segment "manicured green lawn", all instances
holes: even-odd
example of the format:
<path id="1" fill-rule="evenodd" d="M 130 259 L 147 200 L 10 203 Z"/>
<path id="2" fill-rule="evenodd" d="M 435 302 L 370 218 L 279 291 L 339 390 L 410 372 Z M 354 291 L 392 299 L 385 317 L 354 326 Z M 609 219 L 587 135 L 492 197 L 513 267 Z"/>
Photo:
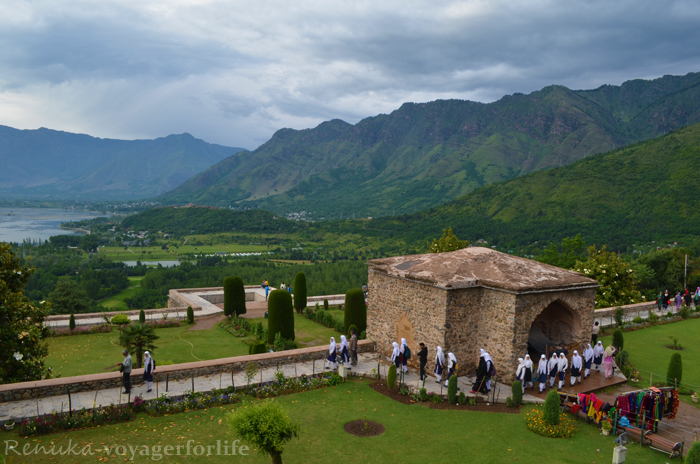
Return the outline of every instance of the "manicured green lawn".
<path id="1" fill-rule="evenodd" d="M 249 347 L 239 338 L 233 336 L 217 325 L 207 330 L 188 330 L 189 326 L 160 329 L 156 330 L 160 339 L 156 341 L 157 349 L 153 351 L 153 355 L 159 365 L 165 365 L 247 355 Z M 105 368 L 121 360 L 121 348 L 118 344 L 119 331 L 108 333 L 49 338 L 49 355 L 46 359 L 46 364 L 65 377 L 105 372 Z M 295 329 L 297 341 L 303 346 L 314 346 L 328 344 L 331 336 L 335 336 L 339 342 L 339 334 L 333 330 L 295 314 Z M 250 320 L 254 322 L 261 322 L 267 328 L 267 319 L 261 318 Z"/>
<path id="2" fill-rule="evenodd" d="M 283 459 L 285 463 L 423 463 L 431 462 L 500 464 L 510 462 L 539 464 L 546 463 L 606 463 L 611 461 L 614 437 L 603 437 L 596 427 L 577 422 L 578 431 L 571 439 L 550 439 L 533 434 L 526 428 L 524 409 L 520 414 L 435 410 L 422 405 L 403 405 L 371 390 L 365 382 L 356 381 L 331 388 L 275 398 L 301 426 L 301 438 L 292 440 L 285 449 Z M 243 406 L 237 405 L 154 418 L 141 414 L 130 423 L 95 428 L 22 440 L 15 432 L 3 434 L 3 440 L 17 440 L 20 449 L 26 443 L 44 445 L 67 446 L 70 440 L 81 445 L 92 444 L 94 449 L 117 445 L 131 445 L 136 452 L 133 462 L 150 462 L 138 453 L 146 446 L 184 446 L 192 439 L 191 447 L 211 445 L 214 454 L 217 440 L 234 440 L 224 419 L 231 410 Z M 269 458 L 252 453 L 248 456 L 163 456 L 162 462 L 217 462 L 270 463 Z M 365 418 L 382 423 L 386 428 L 385 433 L 377 437 L 361 438 L 344 433 L 343 427 L 348 421 Z M 627 463 L 652 464 L 668 462 L 668 456 L 650 449 L 632 445 L 627 450 Z M 101 452 L 89 457 L 51 456 L 51 463 L 97 462 L 106 456 L 112 462 L 124 462 L 131 459 L 131 453 L 125 456 L 105 455 Z M 31 455 L 28 462 L 40 462 L 40 457 Z"/>
<path id="3" fill-rule="evenodd" d="M 99 304 L 108 308 L 111 310 L 127 310 L 129 309 L 124 300 L 129 297 L 133 296 L 137 292 L 140 287 L 140 283 L 144 276 L 131 276 L 133 277 L 128 277 L 130 284 L 129 288 L 124 290 L 118 294 L 100 301 Z"/>
<path id="4" fill-rule="evenodd" d="M 665 377 L 671 355 L 676 352 L 681 354 L 683 363 L 683 383 L 687 383 L 692 390 L 700 391 L 700 343 L 700 319 L 695 318 L 679 322 L 647 328 L 635 331 L 623 332 L 624 340 L 624 349 L 630 352 L 630 362 L 641 372 L 643 380 L 641 384 L 649 385 L 650 372 L 654 373 L 654 383 L 665 381 L 660 377 Z M 668 337 L 672 335 L 678 339 L 679 343 L 685 348 L 681 351 L 674 351 L 664 346 L 673 343 Z M 606 346 L 612 341 L 612 337 L 604 337 L 604 342 Z"/>

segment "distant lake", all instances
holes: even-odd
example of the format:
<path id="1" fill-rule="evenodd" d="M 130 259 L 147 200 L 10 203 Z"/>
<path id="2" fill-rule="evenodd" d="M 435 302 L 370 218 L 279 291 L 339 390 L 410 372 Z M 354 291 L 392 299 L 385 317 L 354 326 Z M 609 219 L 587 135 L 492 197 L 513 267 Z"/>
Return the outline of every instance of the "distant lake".
<path id="1" fill-rule="evenodd" d="M 20 243 L 25 239 L 39 239 L 43 241 L 52 236 L 71 234 L 78 234 L 78 232 L 59 229 L 59 225 L 63 222 L 76 221 L 98 217 L 103 215 L 82 211 L 74 211 L 59 209 L 37 208 L 4 208 L 0 209 L 0 242 L 11 242 Z"/>

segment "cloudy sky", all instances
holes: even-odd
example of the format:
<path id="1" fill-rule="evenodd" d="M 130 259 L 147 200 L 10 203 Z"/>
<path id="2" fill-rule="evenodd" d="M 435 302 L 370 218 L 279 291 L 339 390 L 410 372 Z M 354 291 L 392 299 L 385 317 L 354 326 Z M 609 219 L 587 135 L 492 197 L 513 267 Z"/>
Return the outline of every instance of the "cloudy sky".
<path id="1" fill-rule="evenodd" d="M 335 117 L 354 123 L 363 118 L 398 108 L 404 102 L 456 98 L 489 102 L 514 92 L 528 93 L 554 83 L 576 89 L 593 88 L 603 84 L 620 84 L 626 80 L 700 71 L 700 1 L 575 0 L 402 1 L 319 1 L 95 0 L 1 0 L 0 5 L 0 124 L 26 129 L 44 127 L 112 138 L 151 138 L 185 132 L 214 143 L 255 149 L 281 127 L 306 128 Z"/>

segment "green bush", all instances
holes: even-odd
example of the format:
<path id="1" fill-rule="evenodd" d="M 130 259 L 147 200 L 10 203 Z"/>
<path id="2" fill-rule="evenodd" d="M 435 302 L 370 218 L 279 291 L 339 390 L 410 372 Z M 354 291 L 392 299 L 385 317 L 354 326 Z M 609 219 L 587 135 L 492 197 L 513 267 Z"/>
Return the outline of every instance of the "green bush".
<path id="1" fill-rule="evenodd" d="M 195 323 L 194 322 L 194 312 L 192 307 L 190 306 L 188 306 L 187 311 L 187 322 L 191 324 Z"/>
<path id="2" fill-rule="evenodd" d="M 325 317 L 324 324 L 325 325 L 328 327 L 334 327 L 335 325 L 335 319 L 333 315 L 329 312 L 327 313 L 325 313 Z"/>
<path id="3" fill-rule="evenodd" d="M 523 393 L 522 392 L 522 383 L 517 380 L 512 383 L 511 391 L 512 389 L 512 400 L 513 406 L 518 407 L 522 404 Z"/>
<path id="4" fill-rule="evenodd" d="M 274 344 L 273 344 L 275 353 L 276 352 L 283 351 L 284 349 L 284 343 L 280 333 L 278 332 L 274 337 Z"/>
<path id="5" fill-rule="evenodd" d="M 357 288 L 348 291 L 345 296 L 344 322 L 344 326 L 348 327 L 355 325 L 360 332 L 366 330 L 367 322 L 367 310 L 364 298 L 364 294 L 362 290 Z"/>
<path id="6" fill-rule="evenodd" d="M 325 316 L 327 313 L 327 312 L 323 310 L 320 310 L 314 314 L 314 320 L 317 322 L 325 325 Z"/>
<path id="7" fill-rule="evenodd" d="M 294 307 L 298 313 L 302 313 L 304 309 L 307 305 L 307 290 L 306 277 L 303 272 L 298 272 L 294 279 L 293 291 L 294 295 Z"/>
<path id="8" fill-rule="evenodd" d="M 558 392 L 555 390 L 551 390 L 547 395 L 545 401 L 543 411 L 543 418 L 546 423 L 550 425 L 558 425 L 560 421 L 560 398 Z"/>
<path id="9" fill-rule="evenodd" d="M 457 396 L 458 380 L 456 375 L 452 375 L 448 381 L 448 391 L 447 396 L 449 404 L 456 404 L 457 400 Z"/>
<path id="10" fill-rule="evenodd" d="M 397 379 L 397 371 L 396 366 L 397 365 L 393 364 L 389 367 L 389 369 L 387 377 L 387 386 L 389 389 L 393 389 L 395 387 Z"/>
<path id="11" fill-rule="evenodd" d="M 76 324 L 74 315 L 72 314 L 70 314 L 69 321 L 69 330 L 73 330 L 76 328 Z"/>
<path id="12" fill-rule="evenodd" d="M 354 328 L 356 335 L 357 333 L 358 337 L 359 339 L 359 334 L 360 332 L 355 325 L 350 325 L 348 328 L 347 332 L 347 336 L 349 337 L 351 336 L 351 332 Z"/>
<path id="13" fill-rule="evenodd" d="M 418 397 L 421 401 L 427 401 L 428 399 L 428 395 L 427 390 L 426 388 L 422 388 L 419 390 Z"/>
<path id="14" fill-rule="evenodd" d="M 674 386 L 681 383 L 683 374 L 681 354 L 679 353 L 673 353 L 670 359 L 667 372 L 667 384 L 670 386 Z"/>
<path id="15" fill-rule="evenodd" d="M 309 319 L 310 319 L 314 320 L 315 314 L 315 313 L 310 307 L 306 307 L 304 311 L 304 315 Z"/>
<path id="16" fill-rule="evenodd" d="M 130 324 L 131 321 L 129 317 L 125 314 L 117 314 L 111 318 L 111 322 L 113 325 L 117 325 Z"/>
<path id="17" fill-rule="evenodd" d="M 362 331 L 359 338 L 362 340 L 366 339 L 367 337 L 366 331 Z"/>
<path id="18" fill-rule="evenodd" d="M 613 317 L 616 323 L 617 327 L 623 327 L 624 325 L 624 309 L 620 307 L 619 307 L 614 310 L 614 314 Z"/>
<path id="19" fill-rule="evenodd" d="M 267 344 L 263 341 L 257 341 L 250 345 L 249 350 L 249 354 L 253 355 L 254 354 L 260 354 L 268 352 L 267 348 Z"/>
<path id="20" fill-rule="evenodd" d="M 460 392 L 459 396 L 458 397 L 458 403 L 461 405 L 465 405 L 467 402 L 467 398 L 464 392 Z"/>
<path id="21" fill-rule="evenodd" d="M 693 442 L 687 455 L 684 462 L 687 464 L 700 464 L 700 442 Z"/>
<path id="22" fill-rule="evenodd" d="M 145 311 L 142 308 L 139 313 L 139 323 L 144 324 L 146 321 Z"/>
<path id="23" fill-rule="evenodd" d="M 633 321 L 635 324 L 640 324 L 644 321 L 643 320 L 640 316 L 638 316 L 634 318 Z"/>
<path id="24" fill-rule="evenodd" d="M 275 335 L 280 332 L 282 339 L 295 340 L 294 323 L 294 313 L 292 303 L 292 299 L 289 293 L 284 290 L 274 290 L 269 294 L 268 301 L 268 327 L 267 340 L 269 344 L 273 344 Z"/>
<path id="25" fill-rule="evenodd" d="M 678 313 L 681 318 L 685 320 L 686 319 L 690 316 L 690 309 L 687 307 L 682 307 L 679 311 L 679 313 Z"/>
<path id="26" fill-rule="evenodd" d="M 622 351 L 624 347 L 624 337 L 622 331 L 619 329 L 617 329 L 613 332 L 612 345 L 616 348 L 617 352 L 618 352 Z"/>
<path id="27" fill-rule="evenodd" d="M 345 327 L 342 321 L 335 321 L 335 330 L 341 334 L 345 332 Z"/>
<path id="28" fill-rule="evenodd" d="M 327 311 L 329 309 L 329 305 L 328 300 L 324 298 L 323 303 L 324 309 Z"/>
<path id="29" fill-rule="evenodd" d="M 632 372 L 632 368 L 629 362 L 629 353 L 626 349 L 617 353 L 616 360 L 618 366 L 625 377 L 629 378 Z"/>
<path id="30" fill-rule="evenodd" d="M 284 346 L 284 350 L 288 350 L 297 349 L 299 348 L 299 343 L 293 340 L 289 340 L 283 339 Z"/>
<path id="31" fill-rule="evenodd" d="M 246 299 L 244 285 L 242 279 L 237 276 L 228 276 L 223 280 L 224 298 L 224 314 L 228 317 L 235 315 L 246 314 Z"/>
<path id="32" fill-rule="evenodd" d="M 658 323 L 659 317 L 652 311 L 650 311 L 649 315 L 647 319 L 647 321 L 652 325 L 656 325 L 654 324 Z"/>

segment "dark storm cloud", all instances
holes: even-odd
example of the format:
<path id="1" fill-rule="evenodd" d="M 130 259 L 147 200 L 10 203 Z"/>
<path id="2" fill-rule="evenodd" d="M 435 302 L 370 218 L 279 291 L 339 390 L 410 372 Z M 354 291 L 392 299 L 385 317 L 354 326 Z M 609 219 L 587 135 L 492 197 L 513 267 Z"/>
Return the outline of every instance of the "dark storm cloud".
<path id="1" fill-rule="evenodd" d="M 212 142 L 255 148 L 280 127 L 306 128 L 336 117 L 353 123 L 364 117 L 398 108 L 404 101 L 427 101 L 442 97 L 492 101 L 514 92 L 527 93 L 555 83 L 578 89 L 621 83 L 625 80 L 700 71 L 700 8 L 695 1 L 659 2 L 470 1 L 466 2 L 414 1 L 356 2 L 324 1 L 286 2 L 175 1 L 31 2 L 9 0 L 0 6 L 0 124 L 28 127 L 46 126 L 113 137 L 152 137 L 187 131 Z"/>

